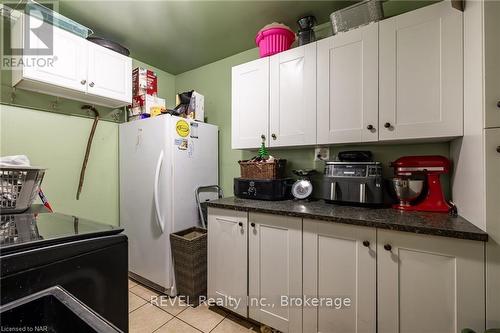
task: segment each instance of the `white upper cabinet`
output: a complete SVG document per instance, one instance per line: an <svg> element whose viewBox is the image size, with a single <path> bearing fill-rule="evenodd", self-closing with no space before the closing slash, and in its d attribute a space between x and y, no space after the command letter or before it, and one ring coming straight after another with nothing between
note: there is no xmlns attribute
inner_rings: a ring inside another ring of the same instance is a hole
<svg viewBox="0 0 500 333"><path fill-rule="evenodd" d="M132 70L131 59L128 57L93 43L88 43L88 93L93 95L105 97L126 102L132 101L132 83L130 77Z"/></svg>
<svg viewBox="0 0 500 333"><path fill-rule="evenodd" d="M317 144L324 144L378 141L378 22L368 25L321 40L317 44L317 78L318 82L317 91Z"/></svg>
<svg viewBox="0 0 500 333"><path fill-rule="evenodd" d="M12 71L12 85L19 88L109 107L118 107L130 104L132 99L131 82L132 78L131 73L132 59L88 41L83 38L57 27L52 26L53 49L50 55L45 55L41 53L46 45L30 31L29 45L25 37L25 20L30 19L33 26L42 23L36 18L22 14L13 26L11 34L11 42L13 47L24 50L22 56L26 64L36 64L23 66Z"/></svg>
<svg viewBox="0 0 500 333"><path fill-rule="evenodd" d="M380 75L379 88L380 107L379 120L379 140L431 138L463 136L463 35L462 12L452 8L448 0L439 3L381 21L379 25L380 29L379 41L379 71Z"/></svg>
<svg viewBox="0 0 500 333"><path fill-rule="evenodd" d="M482 41L484 46L484 81L485 109L485 128L493 128L500 127L500 45L499 41L500 21L500 1L484 1L484 14L483 21L484 41Z"/></svg>
<svg viewBox="0 0 500 333"><path fill-rule="evenodd" d="M465 328L470 328L477 332L484 332L485 326L484 242L429 236L385 230L378 230L377 274L378 302L378 332L391 333L426 332L459 332Z"/></svg>
<svg viewBox="0 0 500 333"><path fill-rule="evenodd" d="M262 58L232 68L232 149L258 148L261 144L262 136L267 140L269 128L269 58Z"/></svg>
<svg viewBox="0 0 500 333"><path fill-rule="evenodd" d="M316 144L316 43L311 43L275 55L270 57L270 105L269 126L270 134L269 147L309 145Z"/></svg>
<svg viewBox="0 0 500 333"><path fill-rule="evenodd" d="M64 30L53 28L53 55L49 58L54 61L46 66L23 66L21 74L23 78L60 86L79 91L86 92L86 81L87 74L86 70L87 58L86 46L88 42L84 39ZM43 57L41 53L44 49L43 42L32 33L30 40L31 48L35 54L24 55L24 59L32 58L30 56ZM30 19L32 26L36 26L41 25L41 21L34 17L24 16L25 19ZM15 29L21 29L25 20L21 19L16 22Z"/></svg>

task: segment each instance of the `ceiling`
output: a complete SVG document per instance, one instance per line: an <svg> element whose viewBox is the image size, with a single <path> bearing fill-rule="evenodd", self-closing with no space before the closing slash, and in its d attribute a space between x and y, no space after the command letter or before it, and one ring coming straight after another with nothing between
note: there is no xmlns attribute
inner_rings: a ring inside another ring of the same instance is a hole
<svg viewBox="0 0 500 333"><path fill-rule="evenodd" d="M178 74L255 47L255 34L263 26L274 21L283 22L296 31L296 19L306 15L314 15L319 23L327 22L332 11L351 5L353 1L338 0L334 1L182 1L146 1L142 0L130 1L112 1L60 0L59 11L64 15L94 30L96 35L114 40L130 49L132 57L173 74ZM425 1L396 0L391 2L398 3L397 7L410 7L421 6Z"/></svg>

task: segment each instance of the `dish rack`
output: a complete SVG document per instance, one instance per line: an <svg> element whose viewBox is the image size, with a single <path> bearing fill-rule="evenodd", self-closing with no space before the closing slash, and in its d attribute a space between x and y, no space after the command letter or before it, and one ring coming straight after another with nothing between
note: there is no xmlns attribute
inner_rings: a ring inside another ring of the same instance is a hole
<svg viewBox="0 0 500 333"><path fill-rule="evenodd" d="M18 213L27 210L33 203L38 193L40 185L43 179L45 173L45 169L36 167L2 166L0 169L0 212L3 214Z"/></svg>

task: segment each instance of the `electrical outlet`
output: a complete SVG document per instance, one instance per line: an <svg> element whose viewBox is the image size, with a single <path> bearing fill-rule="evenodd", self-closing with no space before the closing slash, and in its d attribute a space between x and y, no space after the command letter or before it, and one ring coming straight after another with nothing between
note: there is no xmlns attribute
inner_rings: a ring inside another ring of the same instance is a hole
<svg viewBox="0 0 500 333"><path fill-rule="evenodd" d="M329 160L329 148L327 147L321 147L319 148L315 148L314 161L327 160Z"/></svg>

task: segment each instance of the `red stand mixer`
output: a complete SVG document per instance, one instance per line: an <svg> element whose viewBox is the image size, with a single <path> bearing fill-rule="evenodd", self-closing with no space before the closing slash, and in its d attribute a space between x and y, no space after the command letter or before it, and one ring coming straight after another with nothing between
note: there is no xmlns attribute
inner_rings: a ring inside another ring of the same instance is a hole
<svg viewBox="0 0 500 333"><path fill-rule="evenodd" d="M394 189L399 200L399 204L394 205L394 208L409 211L423 211L448 213L453 207L444 197L440 180L440 175L449 173L450 169L450 161L446 158L442 156L406 156L398 159L390 164L394 169L395 178L393 180Z"/></svg>

